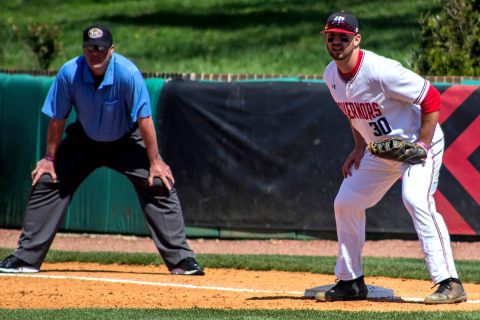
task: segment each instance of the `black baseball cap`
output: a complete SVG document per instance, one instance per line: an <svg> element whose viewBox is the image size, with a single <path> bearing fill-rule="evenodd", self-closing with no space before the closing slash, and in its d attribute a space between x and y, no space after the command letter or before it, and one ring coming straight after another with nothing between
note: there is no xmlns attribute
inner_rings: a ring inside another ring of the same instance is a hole
<svg viewBox="0 0 480 320"><path fill-rule="evenodd" d="M83 31L83 47L92 46L101 46L109 48L112 46L113 40L112 34L110 30L106 27L99 24L95 24L90 26Z"/></svg>
<svg viewBox="0 0 480 320"><path fill-rule="evenodd" d="M353 15L344 11L340 11L332 14L328 18L322 33L331 32L343 33L350 34L357 34L360 32L359 27L358 19Z"/></svg>

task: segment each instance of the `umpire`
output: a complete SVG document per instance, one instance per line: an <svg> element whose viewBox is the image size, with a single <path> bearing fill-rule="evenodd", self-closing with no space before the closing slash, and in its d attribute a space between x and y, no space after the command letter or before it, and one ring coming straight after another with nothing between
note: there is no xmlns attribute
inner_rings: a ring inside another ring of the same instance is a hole
<svg viewBox="0 0 480 320"><path fill-rule="evenodd" d="M203 268L196 262L194 253L187 244L182 211L174 186L174 180L171 170L159 154L148 92L140 71L130 60L114 52L113 38L109 29L96 23L83 31L83 55L66 62L59 71L45 101L42 112L51 118L48 127L46 153L32 172L32 191L26 206L25 220L16 251L0 262L0 271L15 273L39 271L67 209L75 192L84 179L97 168L105 166L125 175L134 186L145 216L152 238L166 265L172 274L204 275ZM61 141L66 121L73 105L78 119L66 128L66 138Z"/></svg>

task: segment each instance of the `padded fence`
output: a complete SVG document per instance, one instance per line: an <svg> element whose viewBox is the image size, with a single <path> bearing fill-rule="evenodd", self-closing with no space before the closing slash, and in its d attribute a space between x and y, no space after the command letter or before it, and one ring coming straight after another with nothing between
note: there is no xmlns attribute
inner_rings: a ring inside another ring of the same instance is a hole
<svg viewBox="0 0 480 320"><path fill-rule="evenodd" d="M26 201L30 192L31 186L30 173L36 162L43 156L46 143L46 134L49 118L41 113L41 108L50 86L53 81L53 77L38 77L26 75L10 75L0 74L0 209L0 226L8 228L21 228ZM123 175L105 168L100 168L87 178L76 192L62 226L62 230L80 232L105 233L120 233L144 235L148 234L144 219L133 188ZM157 106L160 92L165 81L161 79L146 79L147 88L152 99L152 106ZM66 123L72 122L76 117L73 110Z"/></svg>
<svg viewBox="0 0 480 320"><path fill-rule="evenodd" d="M146 82L154 107L161 153L173 170L184 212L188 237L243 237L263 233L270 237L296 238L311 235L335 233L333 200L342 178L340 168L353 145L348 123L332 100L325 84L320 81L269 81L219 82L174 80L167 82L158 78L148 78ZM48 118L41 114L40 109L53 78L0 74L0 227L17 228L21 226L25 203L30 190L30 172L37 160L43 155ZM474 85L436 85L442 94L442 126L446 134L445 157L436 198L438 210L443 214L452 235L480 235L479 155L479 87ZM134 191L125 177L108 169L99 169L87 178L76 193L62 227L64 231L99 233L148 234ZM367 211L367 232L375 234L414 234L412 221L402 203L400 186L397 182L377 206ZM333 154L332 145L338 150Z"/></svg>

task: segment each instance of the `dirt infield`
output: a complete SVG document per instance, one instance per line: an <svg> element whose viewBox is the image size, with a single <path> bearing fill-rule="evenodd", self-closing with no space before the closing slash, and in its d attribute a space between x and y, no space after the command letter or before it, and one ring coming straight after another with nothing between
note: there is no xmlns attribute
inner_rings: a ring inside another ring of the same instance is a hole
<svg viewBox="0 0 480 320"><path fill-rule="evenodd" d="M208 269L206 275L202 277L170 276L164 266L138 266L102 265L89 263L60 263L56 264L45 264L42 273L24 276L0 276L2 291L1 308L89 308L93 307L110 308L162 308L167 309L186 308L257 309L288 309L393 311L434 310L457 311L480 311L480 285L465 284L470 300L476 300L476 303L466 303L454 305L430 306L413 302L383 302L373 300L357 302L331 302L325 303L303 298L304 289L333 282L332 276L307 273L296 273L267 271L253 271L222 269ZM365 280L371 285L394 288L395 295L405 298L422 298L430 292L431 283L427 281L409 280L370 277Z"/></svg>
<svg viewBox="0 0 480 320"><path fill-rule="evenodd" d="M144 266L102 265L90 263L44 263L41 273L28 275L0 275L0 285L2 289L0 308L86 308L96 307L109 308L162 308L166 309L187 308L258 309L287 309L401 311L423 310L428 311L480 311L480 285L464 284L470 299L468 303L449 305L430 306L417 302L432 291L430 281L395 279L380 277L366 277L367 284L394 289L394 295L405 300L386 301L334 302L325 303L303 298L304 289L333 283L333 276L308 273L295 273L272 271L254 271L223 269L207 269L204 277L171 276L164 266ZM335 255L336 242L321 242L278 240L264 241L236 241L196 240L190 242L197 253L255 253L302 254ZM70 235L58 234L51 249L85 251L119 251L154 252L152 241L147 238L113 236ZM391 243L385 241L366 244L366 251L378 252L389 252L388 256L405 251L400 246L407 248L403 256L417 257L419 250L417 241L405 242L396 240ZM457 259L478 259L480 243L453 243L454 252ZM19 234L19 230L0 230L0 247L14 247Z"/></svg>

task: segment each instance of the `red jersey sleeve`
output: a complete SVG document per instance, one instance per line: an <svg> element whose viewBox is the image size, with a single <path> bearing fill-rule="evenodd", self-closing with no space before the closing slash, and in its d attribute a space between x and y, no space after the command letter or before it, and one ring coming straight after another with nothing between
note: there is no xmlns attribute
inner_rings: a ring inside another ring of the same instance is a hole
<svg viewBox="0 0 480 320"><path fill-rule="evenodd" d="M437 111L441 110L440 109L440 95L439 91L430 84L429 88L425 97L423 101L420 105L421 107L421 111L424 113L429 113Z"/></svg>

